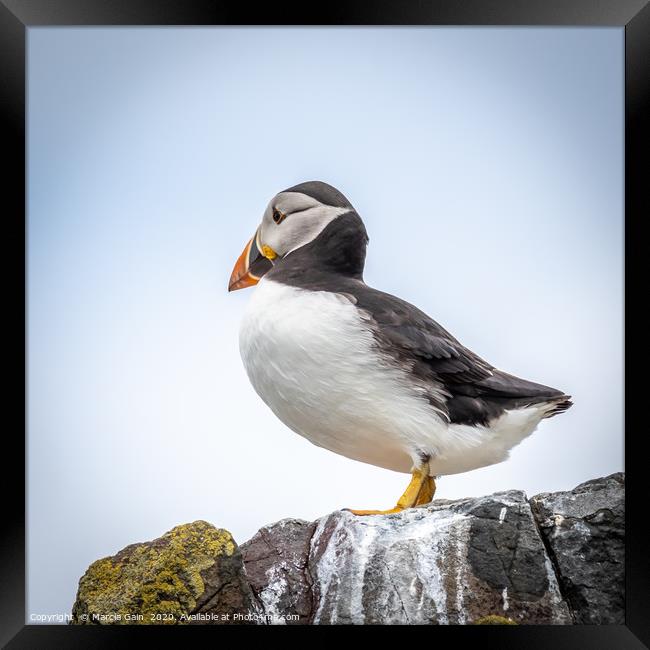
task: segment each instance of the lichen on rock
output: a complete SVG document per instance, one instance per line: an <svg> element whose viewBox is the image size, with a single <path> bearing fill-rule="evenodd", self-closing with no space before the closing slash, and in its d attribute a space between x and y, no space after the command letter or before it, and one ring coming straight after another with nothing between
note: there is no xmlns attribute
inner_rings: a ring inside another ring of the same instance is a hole
<svg viewBox="0 0 650 650"><path fill-rule="evenodd" d="M517 625L517 623L510 618L498 615L489 615L482 617L474 622L475 625Z"/></svg>
<svg viewBox="0 0 650 650"><path fill-rule="evenodd" d="M214 622L237 622L235 614L249 612L253 606L252 594L244 576L243 565L240 552L230 533L202 520L178 526L153 541L128 546L114 556L101 559L93 563L80 580L77 598L73 608L73 624L177 624L197 622L201 615L218 618Z"/></svg>

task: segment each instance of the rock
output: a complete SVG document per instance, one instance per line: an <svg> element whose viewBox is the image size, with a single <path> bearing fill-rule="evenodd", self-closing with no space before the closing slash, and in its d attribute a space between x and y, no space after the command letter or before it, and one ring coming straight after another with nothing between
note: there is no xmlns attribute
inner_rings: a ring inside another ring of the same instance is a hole
<svg viewBox="0 0 650 650"><path fill-rule="evenodd" d="M569 492L539 494L528 501L524 492L513 490L475 498L442 500L394 514L359 517L348 511L336 511L312 523L291 518L263 527L239 549L229 533L202 521L179 526L154 541L128 546L116 555L93 563L82 577L73 611L74 624L135 623L438 624L478 624L483 625L601 623L624 623L624 474L616 474L584 483Z"/></svg>
<svg viewBox="0 0 650 650"><path fill-rule="evenodd" d="M128 546L114 556L101 559L92 564L81 579L72 614L72 624L164 624L187 623L239 623L258 611L244 572L241 554L230 533L203 521L196 522L178 526L153 541Z"/></svg>
<svg viewBox="0 0 650 650"><path fill-rule="evenodd" d="M444 501L390 515L358 517L347 511L337 511L317 521L314 529L303 522L291 522L289 534L287 522L266 527L255 536L255 545L242 547L247 571L255 576L255 592L267 596L260 599L264 612L277 618L297 611L296 603L300 602L302 611L307 611L307 594L311 592L309 623L369 624L378 623L446 624L472 623L491 614L522 623L571 623L570 613L560 594L556 578L524 494L516 490L475 499ZM294 544L284 544L288 536L295 540ZM277 565L270 558L281 558ZM273 549L265 555L262 548ZM251 554L254 547L258 558Z"/></svg>
<svg viewBox="0 0 650 650"><path fill-rule="evenodd" d="M310 547L310 542L317 524L295 519L286 519L270 526L261 528L252 539L241 546L249 582L269 622L273 623L304 624L309 622L312 608L311 580L307 565Z"/></svg>
<svg viewBox="0 0 650 650"><path fill-rule="evenodd" d="M545 493L537 495L530 500L550 555L556 567L562 591L572 611L576 624L625 624L624 547L624 474L618 473L581 484L569 492Z"/></svg>

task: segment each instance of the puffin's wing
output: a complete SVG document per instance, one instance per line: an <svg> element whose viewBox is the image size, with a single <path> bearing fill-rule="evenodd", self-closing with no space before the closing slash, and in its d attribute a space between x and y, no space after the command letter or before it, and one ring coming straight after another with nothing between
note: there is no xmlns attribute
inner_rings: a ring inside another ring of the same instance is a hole
<svg viewBox="0 0 650 650"><path fill-rule="evenodd" d="M357 306L366 313L379 344L400 360L420 365L420 371L428 370L427 374L431 380L436 380L454 385L479 382L492 376L494 371L493 367L459 342L446 330L426 314L414 306L394 296L369 288L369 292L357 297Z"/></svg>
<svg viewBox="0 0 650 650"><path fill-rule="evenodd" d="M567 395L556 389L519 378L497 369L464 346L445 329L423 312L412 305L394 296L369 288L368 292L357 294L357 306L365 311L379 345L419 379L429 383L432 388L429 399L436 408L447 416L450 422L465 424L487 423L507 409L521 408L534 404L549 402L556 405L555 410L549 410L549 416L572 405Z"/></svg>

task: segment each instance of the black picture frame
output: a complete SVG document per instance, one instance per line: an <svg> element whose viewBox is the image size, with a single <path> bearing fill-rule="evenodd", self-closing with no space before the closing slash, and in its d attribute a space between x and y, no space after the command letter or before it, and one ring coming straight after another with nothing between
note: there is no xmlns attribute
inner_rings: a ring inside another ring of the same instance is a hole
<svg viewBox="0 0 650 650"><path fill-rule="evenodd" d="M270 3L252 9L240 2L211 0L0 0L0 109L2 113L3 196L4 200L5 260L13 250L25 252L25 185L26 31L34 26L161 25L455 25L618 26L625 29L625 267L627 282L640 274L641 240L636 230L643 219L649 136L647 111L650 95L650 8L645 0L390 0L330 0L326 3L297 5ZM650 554L646 551L643 536L644 500L641 441L646 431L632 429L636 391L633 382L628 381L626 395L626 624L621 626L441 626L431 631L430 643L442 643L451 637L507 648L643 648L650 644ZM161 628L69 626L25 626L25 484L10 478L10 468L25 467L25 441L18 428L6 428L3 443L4 494L2 520L5 525L0 547L0 642L10 648L116 647L134 642L151 643ZM26 350L25 317L26 291L24 266L5 271L4 278L18 277L23 290L10 320ZM626 343L626 379L632 375L636 345ZM224 628L205 627L192 628L219 640ZM631 335L630 300L626 301L626 338ZM177 639L178 630L165 629L166 639ZM17 367L26 368L24 356ZM633 298L644 294L628 292Z"/></svg>

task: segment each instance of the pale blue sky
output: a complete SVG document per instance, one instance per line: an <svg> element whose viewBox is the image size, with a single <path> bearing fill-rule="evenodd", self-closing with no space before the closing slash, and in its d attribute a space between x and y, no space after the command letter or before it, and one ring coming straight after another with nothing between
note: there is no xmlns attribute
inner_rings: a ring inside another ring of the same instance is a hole
<svg viewBox="0 0 650 650"><path fill-rule="evenodd" d="M622 469L623 29L405 28L29 29L28 351L28 615L70 612L79 578L90 563L131 543L157 537L176 524L203 519L230 530L241 543L264 524L286 517L313 519L340 507L390 507L409 477L345 459L309 444L276 420L249 385L238 353L238 323L251 292L226 293L230 270L274 193L304 180L320 179L339 187L358 209L370 234L366 282L415 303L483 357L504 370L563 389L574 396L574 409L545 423L502 464L439 480L438 497L453 498L515 488L536 492L570 488L582 481Z"/></svg>

